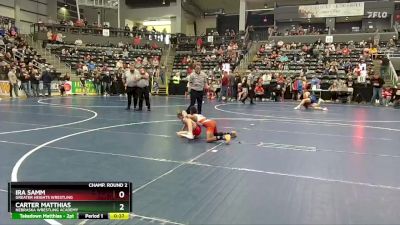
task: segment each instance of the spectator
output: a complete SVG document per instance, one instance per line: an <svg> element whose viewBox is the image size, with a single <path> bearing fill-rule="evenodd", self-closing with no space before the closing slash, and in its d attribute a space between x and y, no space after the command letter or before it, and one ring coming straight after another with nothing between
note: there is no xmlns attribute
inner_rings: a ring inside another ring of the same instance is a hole
<svg viewBox="0 0 400 225"><path fill-rule="evenodd" d="M220 94L218 99L219 101L223 100L223 101L227 100L228 89L229 85L229 76L227 71L223 71L223 74L221 80L221 94Z"/></svg>
<svg viewBox="0 0 400 225"><path fill-rule="evenodd" d="M133 44L134 48L137 48L135 49L139 48L140 44L141 46L141 37L138 35L136 35L134 39Z"/></svg>
<svg viewBox="0 0 400 225"><path fill-rule="evenodd" d="M197 51L200 51L203 45L203 40L200 36L198 39L197 37L196 45Z"/></svg>
<svg viewBox="0 0 400 225"><path fill-rule="evenodd" d="M339 89L338 84L337 82L333 82L331 86L330 86L328 90L329 90L331 94L331 98L333 101L337 101L338 99L338 93Z"/></svg>
<svg viewBox="0 0 400 225"><path fill-rule="evenodd" d="M66 88L66 83L68 80L69 82L71 78L70 77L68 72L66 72L66 73L62 79L60 83L59 89L60 91L60 95L63 96L64 96L65 92L67 91Z"/></svg>
<svg viewBox="0 0 400 225"><path fill-rule="evenodd" d="M47 91L48 97L51 97L51 84L52 78L50 70L50 68L46 68L45 71L43 71L41 78L43 82L43 96L45 96L45 92Z"/></svg>
<svg viewBox="0 0 400 225"><path fill-rule="evenodd" d="M94 72L93 83L96 90L96 93L99 97L102 93L102 79L100 71L97 70Z"/></svg>
<svg viewBox="0 0 400 225"><path fill-rule="evenodd" d="M382 97L383 95L383 103L386 107L389 106L389 103L392 98L393 92L391 88L389 87L385 87L383 90Z"/></svg>
<svg viewBox="0 0 400 225"><path fill-rule="evenodd" d="M270 90L270 85L272 78L272 74L270 73L265 73L262 77L263 86L264 92L264 97L263 97L266 101L266 99L270 99L271 95Z"/></svg>
<svg viewBox="0 0 400 225"><path fill-rule="evenodd" d="M376 59L378 54L378 50L376 45L374 45L370 47L369 52L373 61L374 60Z"/></svg>
<svg viewBox="0 0 400 225"><path fill-rule="evenodd" d="M32 90L32 95L35 97L39 97L39 83L40 77L39 73L36 69L32 69L30 72L30 79Z"/></svg>
<svg viewBox="0 0 400 225"><path fill-rule="evenodd" d="M104 89L103 92L104 90L104 96L110 96L111 92L111 88L110 90L112 79L109 71L107 71L102 73L102 85Z"/></svg>
<svg viewBox="0 0 400 225"><path fill-rule="evenodd" d="M229 86L228 93L231 101L232 101L236 98L237 94L237 84L235 83L236 79L235 78L235 74L231 72L229 75Z"/></svg>
<svg viewBox="0 0 400 225"><path fill-rule="evenodd" d="M350 50L346 45L342 50L342 55L347 56L349 55L351 51Z"/></svg>
<svg viewBox="0 0 400 225"><path fill-rule="evenodd" d="M280 90L281 94L280 92L278 96L277 94L277 97L281 97L282 98L276 100L280 100L283 101L286 90L286 80L283 74L280 74L276 81L277 81L277 89Z"/></svg>
<svg viewBox="0 0 400 225"><path fill-rule="evenodd" d="M311 81L311 85L312 89L320 89L320 82L321 82L314 74Z"/></svg>
<svg viewBox="0 0 400 225"><path fill-rule="evenodd" d="M87 65L87 66L89 73L91 73L95 70L96 66L96 65L93 61L92 59Z"/></svg>
<svg viewBox="0 0 400 225"><path fill-rule="evenodd" d="M30 81L30 77L28 73L25 68L22 68L19 73L19 79L21 82L21 87L22 89L25 93L28 98L31 96L30 91L30 84L29 86Z"/></svg>
<svg viewBox="0 0 400 225"><path fill-rule="evenodd" d="M378 98L379 100L380 105L383 105L382 92L382 88L385 82L384 81L379 75L379 74L376 73L371 79L370 81L373 87L373 95L371 99L371 104L375 104L375 102Z"/></svg>
<svg viewBox="0 0 400 225"><path fill-rule="evenodd" d="M16 74L16 70L17 69L13 68L8 72L8 78L10 86L10 97L14 97L12 95L12 89L14 92L15 97L19 97L18 94L18 79Z"/></svg>
<svg viewBox="0 0 400 225"><path fill-rule="evenodd" d="M262 101L264 94L264 89L261 84L257 84L256 88L255 89L255 97L256 99L259 98L259 101Z"/></svg>

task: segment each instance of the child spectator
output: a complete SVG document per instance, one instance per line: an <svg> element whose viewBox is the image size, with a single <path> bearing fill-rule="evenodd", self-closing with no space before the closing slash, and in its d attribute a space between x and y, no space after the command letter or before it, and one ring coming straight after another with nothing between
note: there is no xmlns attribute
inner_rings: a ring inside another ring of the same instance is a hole
<svg viewBox="0 0 400 225"><path fill-rule="evenodd" d="M383 101L385 106L389 106L389 103L392 98L392 89L389 87L385 87L382 91Z"/></svg>
<svg viewBox="0 0 400 225"><path fill-rule="evenodd" d="M255 89L256 100L258 97L260 101L262 101L264 94L264 89L262 85L261 84L257 84L256 88Z"/></svg>

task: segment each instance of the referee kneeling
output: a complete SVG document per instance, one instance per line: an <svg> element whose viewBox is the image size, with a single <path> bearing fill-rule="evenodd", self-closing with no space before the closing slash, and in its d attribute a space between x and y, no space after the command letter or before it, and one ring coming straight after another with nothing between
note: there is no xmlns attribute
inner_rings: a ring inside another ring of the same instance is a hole
<svg viewBox="0 0 400 225"><path fill-rule="evenodd" d="M187 107L187 112L190 113L190 108L195 105L195 104L197 100L197 110L199 114L201 114L203 97L204 93L204 89L206 89L207 85L207 75L202 71L201 70L201 65L200 63L196 63L195 67L194 72L191 73L188 78L188 87L190 91L190 104L188 108Z"/></svg>

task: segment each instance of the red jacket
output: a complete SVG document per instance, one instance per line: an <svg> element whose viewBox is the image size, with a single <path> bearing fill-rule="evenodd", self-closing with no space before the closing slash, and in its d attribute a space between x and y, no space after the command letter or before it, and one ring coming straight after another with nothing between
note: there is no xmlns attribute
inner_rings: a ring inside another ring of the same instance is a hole
<svg viewBox="0 0 400 225"><path fill-rule="evenodd" d="M228 86L229 84L229 80L228 76L225 75L222 77L221 86Z"/></svg>

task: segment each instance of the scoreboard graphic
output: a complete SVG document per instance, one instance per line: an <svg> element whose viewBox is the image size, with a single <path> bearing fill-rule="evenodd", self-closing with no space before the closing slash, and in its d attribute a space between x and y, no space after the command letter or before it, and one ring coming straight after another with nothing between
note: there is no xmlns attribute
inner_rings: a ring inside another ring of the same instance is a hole
<svg viewBox="0 0 400 225"><path fill-rule="evenodd" d="M16 220L49 219L69 220L76 219L109 219L122 220L129 219L130 212L132 211L132 182L10 182L8 185L8 210L11 214L11 218Z"/></svg>

